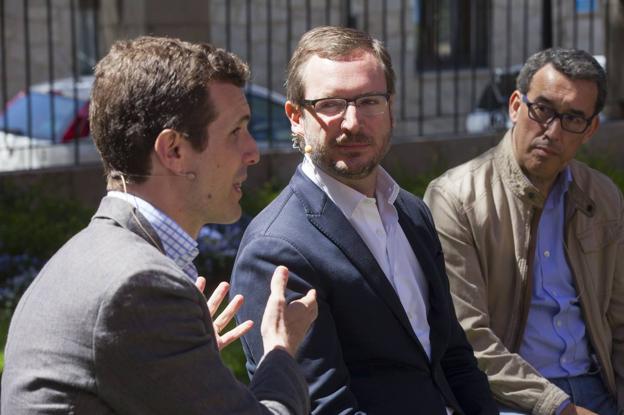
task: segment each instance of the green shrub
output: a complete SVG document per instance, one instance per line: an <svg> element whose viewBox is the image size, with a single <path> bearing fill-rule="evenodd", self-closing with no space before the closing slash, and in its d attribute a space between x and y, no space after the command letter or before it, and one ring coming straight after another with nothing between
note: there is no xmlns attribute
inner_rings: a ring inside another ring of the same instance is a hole
<svg viewBox="0 0 624 415"><path fill-rule="evenodd" d="M30 187L20 187L9 181L1 181L0 186L0 288L0 306L12 310L23 291L41 267L67 240L88 223L92 212L77 201L54 193L54 189L46 185L45 181L41 181Z"/></svg>
<svg viewBox="0 0 624 415"><path fill-rule="evenodd" d="M15 276L15 268L25 272L41 265L70 237L85 226L93 212L83 207L78 203L46 192L43 183L24 190L6 183L0 183L0 252L25 259L12 265L13 271L3 271L0 260L0 284L6 287L8 277ZM255 216L278 195L284 186L274 181L270 181L257 188L247 192L240 203L247 215ZM440 164L428 172L417 175L410 175L400 170L392 172L395 180L405 189L422 198L428 183L444 172L445 168ZM582 149L578 156L580 160L610 176L624 192L624 170L617 167L615 161L606 156L595 156ZM241 382L248 383L248 378L244 364L245 360L240 341L236 341L221 352L223 360ZM214 258L216 266L211 271L219 275L219 279L226 279L231 272L232 258ZM10 312L0 309L0 346L3 351L10 316ZM3 354L0 353L0 373L3 366ZM11 305L20 297L18 292Z"/></svg>
<svg viewBox="0 0 624 415"><path fill-rule="evenodd" d="M620 189L620 190L624 192L624 169L618 167L616 162L611 155L597 155L589 152L586 147L582 147L580 151L577 154L577 159L587 164L591 167L609 176Z"/></svg>
<svg viewBox="0 0 624 415"><path fill-rule="evenodd" d="M264 183L259 187L247 191L244 195L241 201L241 205L244 212L252 217L256 215L273 200L276 198L285 186L274 180L271 180Z"/></svg>

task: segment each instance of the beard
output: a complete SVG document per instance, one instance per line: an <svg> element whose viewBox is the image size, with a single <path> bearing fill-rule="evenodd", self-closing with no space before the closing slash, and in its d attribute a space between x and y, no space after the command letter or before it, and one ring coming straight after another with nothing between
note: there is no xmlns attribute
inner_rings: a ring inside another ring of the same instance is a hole
<svg viewBox="0 0 624 415"><path fill-rule="evenodd" d="M317 145L315 149L310 155L314 164L330 175L338 179L341 178L352 180L362 179L368 177L376 168L380 163L388 151L390 143L391 130L381 138L381 147L377 149L376 153L365 160L358 160L361 156L358 150L354 150L351 158L347 152L347 156L338 156L334 149L341 144L357 143L364 144L372 144L376 142L373 138L365 134L347 135L343 135L332 141L323 145ZM319 143L319 139L315 139L314 142Z"/></svg>

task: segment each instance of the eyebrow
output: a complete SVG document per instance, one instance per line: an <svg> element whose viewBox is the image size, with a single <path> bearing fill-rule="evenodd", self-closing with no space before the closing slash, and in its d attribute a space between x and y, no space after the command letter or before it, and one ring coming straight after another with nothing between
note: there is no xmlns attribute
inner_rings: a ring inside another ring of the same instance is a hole
<svg viewBox="0 0 624 415"><path fill-rule="evenodd" d="M559 112L556 108L555 107L554 102L549 99L545 97L540 95L540 96L536 97L534 101L535 102L546 104L553 108L554 109ZM576 109L573 108L568 111L562 112L559 113L564 114L568 114L582 116L583 118L587 118L592 116L593 115L587 116L583 111Z"/></svg>
<svg viewBox="0 0 624 415"><path fill-rule="evenodd" d="M303 99L306 101L314 101L324 99L341 99L354 100L363 97L374 95L391 95L386 91L370 91L350 97L347 97L335 95L324 97L312 99Z"/></svg>
<svg viewBox="0 0 624 415"><path fill-rule="evenodd" d="M249 122L251 118L251 116L250 114L246 114L246 115L241 116L238 120L236 124L240 124L244 122Z"/></svg>

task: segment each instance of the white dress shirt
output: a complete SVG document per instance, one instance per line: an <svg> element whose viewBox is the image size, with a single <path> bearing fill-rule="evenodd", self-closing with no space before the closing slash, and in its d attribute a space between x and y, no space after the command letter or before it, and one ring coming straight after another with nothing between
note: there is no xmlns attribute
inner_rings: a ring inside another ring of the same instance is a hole
<svg viewBox="0 0 624 415"><path fill-rule="evenodd" d="M410 322L411 326L429 358L431 357L430 328L427 317L429 307L428 294L428 285L418 261L398 221L398 214L394 204L399 192L399 186L382 167L378 167L375 198L370 198L333 178L315 166L307 155L302 165L303 173L323 190L332 201L342 212L368 247L374 257L397 294Z"/></svg>

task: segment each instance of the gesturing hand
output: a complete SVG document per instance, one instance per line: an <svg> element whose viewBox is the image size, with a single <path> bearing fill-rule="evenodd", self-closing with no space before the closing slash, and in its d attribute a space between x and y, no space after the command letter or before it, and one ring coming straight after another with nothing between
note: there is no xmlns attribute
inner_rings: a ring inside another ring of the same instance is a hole
<svg viewBox="0 0 624 415"><path fill-rule="evenodd" d="M264 350L265 354L277 347L284 349L294 357L300 345L312 322L317 318L318 309L315 290L311 289L301 298L287 304L285 298L285 290L288 279L288 268L278 265L273 275L271 282L271 292L264 313L261 328Z"/></svg>
<svg viewBox="0 0 624 415"><path fill-rule="evenodd" d="M242 305L244 300L242 295L236 295L221 313L215 318L216 313L223 300L226 296L229 290L230 285L226 282L221 282L210 297L207 302L210 315L213 320L213 324L217 346L220 351L227 346L248 332L253 327L253 322L248 320L238 325L231 330L222 334L221 332L233 318ZM196 287L203 293L206 285L206 278L199 276L195 283Z"/></svg>

